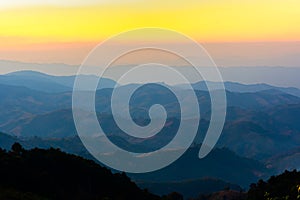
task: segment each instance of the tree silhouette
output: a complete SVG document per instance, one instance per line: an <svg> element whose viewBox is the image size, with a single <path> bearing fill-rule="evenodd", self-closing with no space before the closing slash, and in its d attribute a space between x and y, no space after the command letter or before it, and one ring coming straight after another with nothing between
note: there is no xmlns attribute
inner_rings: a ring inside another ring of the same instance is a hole
<svg viewBox="0 0 300 200"><path fill-rule="evenodd" d="M93 161L85 159L81 157L65 153L58 149L51 148L46 150L36 148L30 150L26 150L18 143L13 144L10 153L0 149L0 199L39 200L48 199L63 200L68 199L81 200L134 200L159 200L163 198L152 194L145 190L138 188L136 184L130 180L126 173L113 173L109 170L99 165ZM168 196L167 200L182 200L181 196L172 194Z"/></svg>
<svg viewBox="0 0 300 200"><path fill-rule="evenodd" d="M300 183L300 172L299 172L295 170L293 171L286 171L282 174L277 176L273 176L266 182L262 180L261 180L256 184L251 184L250 189L248 192L248 200L266 199L273 200L284 200L289 199L293 200L300 199L299 193L298 190L298 186Z"/></svg>
<svg viewBox="0 0 300 200"><path fill-rule="evenodd" d="M24 150L20 143L17 142L13 144L11 148L12 152L19 155L23 152L24 152Z"/></svg>

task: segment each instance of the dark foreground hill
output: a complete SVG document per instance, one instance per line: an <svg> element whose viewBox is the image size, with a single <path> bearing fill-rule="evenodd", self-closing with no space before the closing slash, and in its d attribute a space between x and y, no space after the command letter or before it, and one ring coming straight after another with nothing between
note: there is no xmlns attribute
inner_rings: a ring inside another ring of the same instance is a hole
<svg viewBox="0 0 300 200"><path fill-rule="evenodd" d="M15 143L12 147L12 151L7 151L0 149L0 199L11 200L33 200L37 199L41 200L56 199L82 199L87 200L91 199L108 200L133 200L137 199L146 200L182 200L183 198L180 194L173 192L166 196L160 197L139 188L127 177L125 173L118 173L114 174L109 170L97 164L93 161L84 159L78 156L65 153L57 149L52 148L45 150L36 148L31 150L24 150L20 143ZM246 193L239 188L233 188L229 187L223 191L215 192L211 194L201 195L194 200L217 200L221 199L234 200L261 200L265 199L274 200L288 199L295 200L300 199L300 173L295 170L290 172L286 171L282 174L277 176L273 176L267 181L260 180L259 182L250 186L250 190ZM228 190L230 189L238 189L239 191ZM198 194L202 194L199 189Z"/></svg>
<svg viewBox="0 0 300 200"><path fill-rule="evenodd" d="M254 184L251 184L250 189L248 192L239 191L235 191L227 189L223 191L221 191L206 195L201 195L197 198L189 200L250 200L300 200L300 172L295 170L291 171L286 171L278 176L273 176L266 181L261 180Z"/></svg>
<svg viewBox="0 0 300 200"><path fill-rule="evenodd" d="M248 200L258 200L262 199L275 200L295 200L300 199L300 172L299 172L295 170L293 171L285 171L284 173L277 176L273 176L267 181L260 180L259 182L255 184L251 184L250 189L248 192Z"/></svg>
<svg viewBox="0 0 300 200"><path fill-rule="evenodd" d="M139 188L127 177L125 173L121 173L114 174L109 170L100 166L94 162L77 156L64 153L57 149L44 150L40 149L24 150L20 144L16 143L12 146L12 150L8 152L0 149L0 199L83 199L87 200L91 199L120 200L134 199L157 200L161 198Z"/></svg>
<svg viewBox="0 0 300 200"><path fill-rule="evenodd" d="M266 168L264 164L258 161L240 156L226 148L215 148L205 159L198 159L198 153L201 145L194 145L187 150L182 157L167 167L154 172L143 174L128 174L140 187L145 188L154 193L160 195L169 193L171 188L172 189L179 192L185 196L185 194L190 197L191 192L197 196L199 192L208 193L219 190L225 187L230 183L233 185L239 185L246 189L253 182L255 182L261 178L266 178L275 173L272 169ZM0 133L0 147L8 150L14 142L18 142L26 149L38 148L47 149L51 147L61 149L62 151L77 155L89 159L94 159L87 151L83 145L79 137L73 137L57 139L36 138L38 137L24 139L13 137L3 133ZM191 184L195 185L195 179L197 184L196 188L186 186ZM218 179L217 182L212 182L207 178ZM206 187L202 187L203 183ZM238 188L230 186L230 188Z"/></svg>

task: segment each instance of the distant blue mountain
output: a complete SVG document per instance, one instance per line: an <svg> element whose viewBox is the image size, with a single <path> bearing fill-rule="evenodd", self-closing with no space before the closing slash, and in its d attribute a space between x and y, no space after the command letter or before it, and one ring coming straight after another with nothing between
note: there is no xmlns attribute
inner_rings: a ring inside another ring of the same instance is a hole
<svg viewBox="0 0 300 200"><path fill-rule="evenodd" d="M55 93L72 91L74 82L76 76L55 76L42 73L34 71L19 71L11 73L4 75L0 75L0 84L10 85L15 86L23 86L31 89L49 93ZM101 78L101 83L98 87L98 89L107 88L113 88L116 84L113 80L105 78ZM93 80L97 80L98 77L91 75L82 75L80 76L88 81Z"/></svg>
<svg viewBox="0 0 300 200"><path fill-rule="evenodd" d="M238 184L243 187L248 187L250 183L260 178L264 178L270 171L264 165L259 162L252 159L248 159L237 155L231 151L225 148L220 149L218 148L214 149L206 158L200 159L198 157L199 146L195 146L190 148L185 152L183 156L170 165L160 170L148 173L140 174L128 174L135 180L143 180L143 182L158 182L162 183L171 182L178 182L184 180L193 180L202 178L207 177L219 177L217 178L231 183Z"/></svg>
<svg viewBox="0 0 300 200"><path fill-rule="evenodd" d="M24 86L36 90L50 93L54 93L72 91L74 82L76 76L56 76L45 74L40 72L32 71L17 71L4 75L0 75L0 84L3 84L17 86ZM300 97L300 89L293 87L278 87L262 83L260 84L243 84L235 82L224 82L224 86L227 91L244 93L249 92L257 92L267 90L276 90L299 97ZM106 78L101 78L101 84L99 84L97 89L109 88L113 88L116 84L114 80ZM207 87L205 81L201 81L193 84L192 87L196 90L200 90L207 91ZM88 81L94 80L98 80L98 77L93 75L82 75L80 76ZM174 86L185 90L186 86L182 84ZM133 84L131 85L126 85L126 87L132 87L132 85L139 85L137 84ZM210 84L214 84L212 81Z"/></svg>
<svg viewBox="0 0 300 200"><path fill-rule="evenodd" d="M65 117L71 120L73 118L59 112L63 110L70 109L72 105L72 96L71 92L49 93L36 90L22 86L0 85L0 106L1 110L0 117L0 130L18 135L34 136L34 135L47 137L48 136L55 136L60 137L68 135L74 132L65 133L62 128L58 132L52 130L57 127L57 123L51 123L62 117ZM257 92L227 92L227 106L246 110L243 114L248 110L258 111L259 110L271 109L276 106L295 104L300 104L300 98L283 92L278 90L264 90ZM179 117L180 115L177 104L176 99L171 98L171 94L162 89L149 85L135 95L131 102L132 104L131 109L133 116L137 119L144 119L148 117L146 110L148 110L149 106L160 102L165 105L168 110L168 115L170 118ZM97 90L96 101L96 110L100 113L110 114L110 100L112 92L111 88ZM202 118L210 119L210 100L208 92L197 90L196 94L199 100ZM180 90L181 95L185 96L188 104L189 96L185 95L185 90ZM122 86L117 89L126 92L129 86ZM228 117L232 116L236 113L228 112ZM42 73L37 76L44 76ZM124 110L120 110L121 115ZM188 107L185 109L194 109ZM53 127L47 127L51 124ZM37 125L40 128L36 130ZM61 125L67 125L63 123ZM45 130L43 131L43 126Z"/></svg>
<svg viewBox="0 0 300 200"><path fill-rule="evenodd" d="M275 90L283 92L289 94L299 97L300 97L300 89L293 87L278 87L270 85L264 83L258 84L243 84L235 82L224 82L224 86L226 90L231 92L248 93L253 93L263 91L271 90ZM192 87L196 90L208 91L207 87L206 83L203 81L202 81L192 84ZM188 88L184 85L177 85L181 88ZM212 82L208 82L213 85L217 85L217 83Z"/></svg>
<svg viewBox="0 0 300 200"><path fill-rule="evenodd" d="M0 83L2 84L14 86L24 86L28 88L40 91L52 93L62 92L71 91L71 88L67 86L63 85L51 80L48 75L36 72L33 72L25 71L23 72L18 72L0 76Z"/></svg>
<svg viewBox="0 0 300 200"><path fill-rule="evenodd" d="M299 75L300 73L300 67L290 67L280 66L276 67L270 66L249 66L247 67L242 66L238 67L218 67L219 70L225 82L236 82L245 84L249 84L264 83L271 85L275 85L279 87L295 87L300 89ZM26 70L40 71L49 74L70 75L74 75L77 71L79 66L71 65L60 63L27 63L15 61L4 60L0 60L0 68L1 73L5 73L13 71ZM193 78L195 73L194 68L189 66L179 66L174 68L180 72L184 71L184 74L187 74ZM110 69L110 74L118 74L121 72L127 71L133 67L132 65L127 65L125 66L117 66ZM210 73L214 71L211 67L202 67L203 72ZM149 74L141 74L140 77L147 77ZM94 66L94 69L97 70L97 66ZM168 80L172 81L172 77Z"/></svg>

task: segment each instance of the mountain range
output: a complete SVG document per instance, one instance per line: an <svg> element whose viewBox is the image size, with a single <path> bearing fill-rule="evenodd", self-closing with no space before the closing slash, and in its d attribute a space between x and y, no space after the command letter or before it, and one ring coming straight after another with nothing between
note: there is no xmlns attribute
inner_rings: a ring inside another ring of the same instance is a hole
<svg viewBox="0 0 300 200"><path fill-rule="evenodd" d="M168 167L159 171L142 175L130 174L128 175L142 187L149 188L152 193L161 194L170 187L182 192L186 197L196 193L191 185L198 184L217 184L221 187L225 186L247 188L251 182L255 182L260 178L265 178L272 174L281 172L286 169L300 168L299 158L300 134L299 118L300 114L300 90L296 88L285 88L262 84L247 85L233 82L225 82L227 101L227 112L224 128L215 150L207 157L201 160L196 156L210 122L211 113L210 108L211 104L209 95L204 82L192 84L199 103L201 114L200 127L193 146L187 151L184 156ZM43 148L55 147L90 159L94 159L83 146L77 134L72 115L72 87L76 76L54 76L32 71L21 71L0 76L0 132L0 147L8 149L15 142L19 142L26 148L38 147ZM176 132L180 122L180 111L177 107L178 103L167 90L152 84L148 84L136 93L131 101L131 113L134 121L141 125L146 125L149 121L148 110L150 106L159 102L164 105L168 112L167 124L161 137L147 141L136 140L123 134L114 123L110 107L110 101L114 85L122 92L126 92L131 85L119 85L111 79L103 79L96 92L96 107L98 118L103 127L110 132L109 139L114 143L126 149L146 152L160 147L168 142ZM179 91L180 95L185 96L188 103L189 97L185 85L170 86ZM95 79L95 76L85 75L87 79ZM205 191L212 192L212 187Z"/></svg>

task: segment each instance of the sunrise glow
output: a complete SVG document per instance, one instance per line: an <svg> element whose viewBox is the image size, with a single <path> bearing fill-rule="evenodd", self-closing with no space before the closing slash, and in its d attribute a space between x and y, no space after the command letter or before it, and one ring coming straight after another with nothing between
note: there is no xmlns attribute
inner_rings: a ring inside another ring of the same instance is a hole
<svg viewBox="0 0 300 200"><path fill-rule="evenodd" d="M0 50L6 55L16 55L24 49L31 51L50 50L58 46L60 49L71 48L81 48L90 50L91 44L96 44L120 32L141 27L160 27L175 30L187 35L198 41L207 43L224 42L296 41L300 41L300 1L296 0L251 0L240 1L236 0L229 1L223 0L200 1L192 0L163 1L155 0L133 0L119 1L95 0L81 1L77 0L71 1L64 0L59 1L14 0L0 3Z"/></svg>

